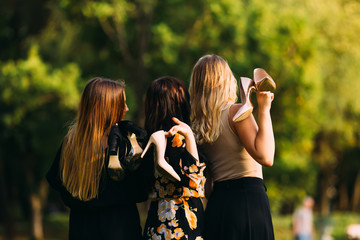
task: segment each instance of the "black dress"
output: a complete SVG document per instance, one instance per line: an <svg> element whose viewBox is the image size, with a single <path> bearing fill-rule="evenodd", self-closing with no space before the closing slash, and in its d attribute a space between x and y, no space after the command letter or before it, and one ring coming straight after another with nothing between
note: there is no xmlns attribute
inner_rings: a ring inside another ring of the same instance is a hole
<svg viewBox="0 0 360 240"><path fill-rule="evenodd" d="M97 239L137 240L141 238L141 229L139 215L135 202L141 202L147 199L149 188L149 178L152 179L150 168L153 168L153 164L148 161L142 163L138 169L130 173L121 181L115 181L108 177L105 169L102 173L98 197L87 201L82 201L72 196L63 185L59 175L59 167L61 146L46 177L49 183L52 187L60 193L63 201L70 209L69 235L69 239ZM105 163L107 166L108 157Z"/></svg>
<svg viewBox="0 0 360 240"><path fill-rule="evenodd" d="M202 240L204 220L204 211L201 199L204 197L204 189L205 179L204 175L205 163L194 158L182 145L178 146L170 141L171 139L169 138L165 155L170 164L181 178L181 182L175 182L155 171L155 182L153 186L153 190L149 197L152 201L150 207L144 229L144 239L168 240L172 239L177 240L181 239ZM146 159L153 161L153 154L151 150L146 156Z"/></svg>

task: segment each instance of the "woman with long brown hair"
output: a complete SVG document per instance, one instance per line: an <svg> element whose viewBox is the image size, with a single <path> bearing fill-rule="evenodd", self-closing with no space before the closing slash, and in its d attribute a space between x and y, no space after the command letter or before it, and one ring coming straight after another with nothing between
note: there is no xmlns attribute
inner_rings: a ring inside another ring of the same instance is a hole
<svg viewBox="0 0 360 240"><path fill-rule="evenodd" d="M201 199L204 197L204 186L205 180L204 175L205 163L200 161L193 133L189 125L190 121L190 105L188 92L183 82L176 78L168 76L164 76L153 81L147 91L145 103L145 129L150 137L147 146L144 151L145 157L144 161L155 162L155 168L153 189L150 195L151 203L144 230L144 239L154 239L162 240L178 239L201 240L203 232L203 207ZM166 161L168 162L169 166L158 166L157 162ZM155 146L154 151L147 151L153 143Z"/></svg>
<svg viewBox="0 0 360 240"><path fill-rule="evenodd" d="M59 191L64 202L70 209L69 239L141 239L140 221L136 203L147 199L146 192L143 188L144 170L147 166L140 166L137 170L130 172L120 181L116 181L109 177L107 169L109 157L108 134L116 128L116 124L123 119L128 110L123 83L98 77L93 79L88 82L82 94L80 103L75 122L70 128L47 175L47 180L52 187ZM114 144L113 139L109 144ZM114 145L109 147L114 150Z"/></svg>

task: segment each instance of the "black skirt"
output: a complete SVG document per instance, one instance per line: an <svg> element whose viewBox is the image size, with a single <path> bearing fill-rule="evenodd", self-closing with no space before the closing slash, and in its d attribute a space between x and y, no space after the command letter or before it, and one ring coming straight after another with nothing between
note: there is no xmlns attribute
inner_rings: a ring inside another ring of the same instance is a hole
<svg viewBox="0 0 360 240"><path fill-rule="evenodd" d="M204 232L205 240L219 240L223 239L230 240L274 240L274 234L268 197L266 193L266 189L262 179L254 177L245 177L240 179L223 181L214 183L213 191L209 199L205 213L205 230Z"/></svg>
<svg viewBox="0 0 360 240"><path fill-rule="evenodd" d="M97 240L101 239L108 240L141 240L141 228L138 210L135 203L131 204L126 204L118 206L108 207L96 209L80 210L76 209L70 211L69 240L78 240L83 239L92 240Z"/></svg>

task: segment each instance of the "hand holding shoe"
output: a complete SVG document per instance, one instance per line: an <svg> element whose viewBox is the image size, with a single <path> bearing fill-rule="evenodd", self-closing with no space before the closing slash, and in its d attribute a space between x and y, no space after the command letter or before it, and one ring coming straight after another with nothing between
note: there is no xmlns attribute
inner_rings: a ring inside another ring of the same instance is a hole
<svg viewBox="0 0 360 240"><path fill-rule="evenodd" d="M260 91L262 92L257 92L257 99L259 110L260 111L266 111L270 110L272 101L273 101L274 97L274 93L267 91Z"/></svg>

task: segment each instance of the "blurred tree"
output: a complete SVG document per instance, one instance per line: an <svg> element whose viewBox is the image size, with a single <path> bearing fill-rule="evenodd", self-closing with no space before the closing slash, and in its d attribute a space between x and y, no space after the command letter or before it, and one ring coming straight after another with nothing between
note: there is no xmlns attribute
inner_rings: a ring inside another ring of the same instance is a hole
<svg viewBox="0 0 360 240"><path fill-rule="evenodd" d="M79 98L78 83L80 76L80 72L76 64L69 64L60 69L53 69L39 58L37 47L32 47L26 60L12 61L5 62L0 65L0 108L1 112L0 123L0 142L1 146L0 159L1 178L0 191L2 197L0 206L1 220L6 227L7 239L14 239L14 221L18 213L31 219L31 236L35 239L43 239L42 218L42 208L47 196L47 184L44 180L44 176L55 153L66 130L64 123L73 118Z"/></svg>
<svg viewBox="0 0 360 240"><path fill-rule="evenodd" d="M231 0L221 2L213 1L183 1L173 0L159 3L158 1L133 1L117 0L95 1L62 1L51 2L48 7L53 10L47 25L40 35L34 36L34 40L41 43L41 53L48 61L63 64L67 61L74 61L80 64L85 77L102 74L112 78L123 78L129 86L127 90L131 118L141 124L143 117L143 100L148 83L154 79L164 75L173 75L182 79L187 82L193 65L199 57L208 52L240 59L239 55L243 50L240 37L242 25L238 24L241 17L242 2Z"/></svg>
<svg viewBox="0 0 360 240"><path fill-rule="evenodd" d="M339 177L349 174L347 166L359 167L355 159L360 157L349 156L348 152L354 152L360 145L359 139L360 129L359 121L360 113L360 99L356 96L360 89L360 85L358 71L360 67L360 44L357 38L360 31L360 3L357 1L346 1L338 0L327 4L321 5L321 10L314 16L318 36L321 36L321 45L319 46L318 61L319 70L323 79L322 84L323 92L320 105L317 116L319 120L319 128L314 141L315 148L313 154L314 160L319 164L321 172L319 183L321 213L326 216L331 209L331 202L336 196L340 199L345 199L349 197L346 193L337 189L336 186L341 186L345 181ZM360 179L355 181L357 172L353 176L352 181L348 182L347 187L353 187L353 198L352 202L359 202ZM319 3L312 3L314 8L319 9ZM351 209L350 204L347 209Z"/></svg>
<svg viewBox="0 0 360 240"><path fill-rule="evenodd" d="M358 42L360 26L360 4L357 0L311 1L288 0L266 1L208 0L190 1L170 0L161 2L154 0L102 0L96 1L36 0L34 6L22 1L2 0L0 10L0 41L5 50L0 53L2 64L0 93L2 99L14 94L22 97L1 102L1 129L3 133L0 161L0 171L4 171L6 181L19 188L6 188L7 184L0 182L1 189L6 189L6 194L0 196L16 206L15 196L26 195L31 188L20 187L18 175L25 178L26 174L9 174L16 169L14 165L27 159L25 169L31 169L33 162L29 159L39 158L49 161L49 156L54 153L61 134L52 132L60 128L61 124L71 119L75 101L69 105L64 105L65 95L70 99L78 97L78 92L67 92L60 83L49 85L61 72L71 85L84 84L80 79L88 79L94 76L105 76L113 79L122 78L127 82L127 98L130 110L128 118L141 123L143 118L143 98L148 82L163 75L173 75L188 82L191 70L198 58L209 53L215 53L227 59L236 77L243 76L252 77L254 67L265 68L275 80L278 86L272 108L272 113L276 143L276 158L274 167L264 170L272 208L276 212L288 212L307 194L314 195L324 216L329 212L331 199L338 201L342 209L359 209L360 195L358 163L360 98L356 96L360 89L357 70L360 66L360 47ZM36 131L55 135L46 156L37 139L28 136ZM11 61L25 58L26 50L35 44L39 45L39 54L32 53L27 60ZM56 115L56 127L46 124L35 125ZM30 59L38 59L36 67L18 67L35 61ZM18 145L22 147L13 152L14 158L7 155ZM41 172L34 172L36 180L42 178ZM43 77L32 77L38 70ZM20 125L13 119L18 119L24 123ZM25 123L25 118L32 120Z"/></svg>
<svg viewBox="0 0 360 240"><path fill-rule="evenodd" d="M27 53L27 46L26 42L29 36L39 34L46 25L48 16L51 14L47 6L48 0L34 0L30 1L22 0L2 0L0 3L0 43L2 47L2 50L0 54L0 62L9 59L14 59L25 58Z"/></svg>
<svg viewBox="0 0 360 240"><path fill-rule="evenodd" d="M336 193L337 175L335 168L340 162L349 160L343 158L344 152L359 145L359 125L360 101L356 94L360 89L357 72L360 63L359 44L357 37L359 32L359 3L355 1L334 1L330 4L320 1L277 1L265 4L260 0L255 0L244 4L245 10L243 16L245 23L243 64L248 70L259 66L268 69L278 84L272 109L276 144L276 159L274 168L265 171L267 182L274 187L274 192L270 192L270 199L276 200L275 207L279 210L308 194L314 195L318 198L321 211L325 216L330 210L330 202ZM280 182L292 183L278 186Z"/></svg>

